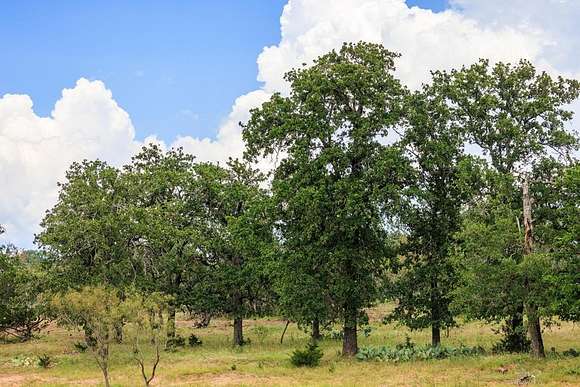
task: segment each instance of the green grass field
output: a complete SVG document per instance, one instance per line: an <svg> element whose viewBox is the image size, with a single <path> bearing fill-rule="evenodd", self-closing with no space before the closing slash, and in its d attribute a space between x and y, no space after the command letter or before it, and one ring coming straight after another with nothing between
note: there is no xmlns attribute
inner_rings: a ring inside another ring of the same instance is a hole
<svg viewBox="0 0 580 387"><path fill-rule="evenodd" d="M340 355L341 342L325 338L321 344L325 356L318 368L294 368L288 360L293 350L304 346L309 338L293 325L289 326L283 345L278 342L285 323L275 319L249 320L245 322L245 335L252 343L240 349L231 348L231 325L229 321L215 318L207 329L192 329L190 321L178 320L178 333L186 337L194 333L203 340L203 346L194 348L186 347L170 353L164 352L154 384L159 386L176 385L358 385L409 386L438 385L448 386L515 385L523 375L533 375L530 384L580 386L580 358L561 357L550 352L546 360L533 360L527 355L489 355L477 357L397 363L366 362L343 359ZM81 334L50 326L38 339L25 343L0 343L0 386L31 385L102 385L101 373L89 352L78 353L73 344L81 339ZM407 334L418 344L429 342L429 331L411 332L402 327L381 325L382 310L370 310L372 330L370 337L359 337L359 345L393 345L403 342ZM113 385L134 386L142 384L138 367L132 359L129 346L112 346L111 379ZM470 323L449 332L449 337L443 336L444 345L480 345L489 349L498 338L492 331L491 327L476 323ZM554 347L557 352L580 347L580 327L568 323L546 329L544 336L547 353ZM37 356L45 353L51 356L54 364L48 370L36 366ZM26 358L31 359L32 365L26 365Z"/></svg>

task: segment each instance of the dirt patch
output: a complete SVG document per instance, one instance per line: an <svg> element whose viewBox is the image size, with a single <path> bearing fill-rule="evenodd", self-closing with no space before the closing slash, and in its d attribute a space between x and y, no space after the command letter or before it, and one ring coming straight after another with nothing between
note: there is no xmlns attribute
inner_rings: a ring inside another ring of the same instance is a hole
<svg viewBox="0 0 580 387"><path fill-rule="evenodd" d="M19 386L24 384L24 382L28 381L29 377L24 375L0 375L0 385L3 386Z"/></svg>
<svg viewBox="0 0 580 387"><path fill-rule="evenodd" d="M47 385L45 384L63 383L75 385L99 385L102 381L99 379L86 379L78 381L74 381L52 377L47 377L42 375L34 374L13 374L11 375L0 375L0 386L4 387L7 386L13 387L34 384Z"/></svg>
<svg viewBox="0 0 580 387"><path fill-rule="evenodd" d="M268 385L289 385L294 384L291 380L281 377L273 377L259 376L251 374L247 374L236 372L230 372L232 373L216 374L210 374L190 375L188 378L180 380L179 384L185 383L186 384L196 384L218 386L238 386L242 385L245 386Z"/></svg>

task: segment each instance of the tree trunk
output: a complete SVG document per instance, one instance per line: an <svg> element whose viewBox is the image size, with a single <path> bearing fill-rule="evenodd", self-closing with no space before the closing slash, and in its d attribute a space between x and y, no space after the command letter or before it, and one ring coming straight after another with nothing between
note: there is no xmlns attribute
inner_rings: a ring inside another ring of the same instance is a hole
<svg viewBox="0 0 580 387"><path fill-rule="evenodd" d="M175 338L176 332L176 309L174 304L170 303L168 307L167 329L167 335L168 339L170 339Z"/></svg>
<svg viewBox="0 0 580 387"><path fill-rule="evenodd" d="M108 365L109 355L109 343L108 345L109 336L107 332L104 336L99 339L96 343L96 347L92 349L97 360L97 362L102 371L105 382L105 386L109 387L110 385Z"/></svg>
<svg viewBox="0 0 580 387"><path fill-rule="evenodd" d="M243 333L242 309L243 309L242 295L238 287L235 287L233 291L232 297L234 321L234 329L233 340L234 346L241 346L244 344ZM242 261L241 257L235 256L232 262L233 266L239 270L242 265ZM238 205L241 206L241 203Z"/></svg>
<svg viewBox="0 0 580 387"><path fill-rule="evenodd" d="M313 341L317 341L321 339L320 328L320 323L318 319L314 319L312 323L312 334L311 338Z"/></svg>
<svg viewBox="0 0 580 387"><path fill-rule="evenodd" d="M528 255L532 253L533 247L533 231L532 208L532 203L529 192L529 188L528 177L526 176L522 187L523 195L523 211L524 233L524 255Z"/></svg>
<svg viewBox="0 0 580 387"><path fill-rule="evenodd" d="M343 333L343 350L342 352L343 356L354 356L358 352L357 333L357 315L356 310L349 306L347 306L345 312L345 317Z"/></svg>
<svg viewBox="0 0 580 387"><path fill-rule="evenodd" d="M102 370L105 381L105 387L110 387L110 381L109 377L108 370L107 368L103 368Z"/></svg>
<svg viewBox="0 0 580 387"><path fill-rule="evenodd" d="M280 340L280 344L283 344L283 340L288 327L290 323L290 320L287 320L286 323L285 327L282 333Z"/></svg>
<svg viewBox="0 0 580 387"><path fill-rule="evenodd" d="M243 321L241 317L238 317L234 318L234 328L233 341L235 346L241 346L244 344L243 335Z"/></svg>
<svg viewBox="0 0 580 387"><path fill-rule="evenodd" d="M537 308L534 304L533 300L528 299L525 309L528 320L528 334L530 335L532 352L533 356L542 358L545 357L540 321L538 314ZM532 200L529 191L529 184L527 174L522 187L523 193L524 241L524 255L532 254L533 250L533 231L532 208ZM528 298L531 298L528 293Z"/></svg>
<svg viewBox="0 0 580 387"><path fill-rule="evenodd" d="M433 347L439 346L441 342L440 321L439 305L440 299L437 292L437 280L434 275L431 279L430 288L431 286L430 292L431 312L430 310L431 316L432 344Z"/></svg>
<svg viewBox="0 0 580 387"><path fill-rule="evenodd" d="M441 342L441 334L440 329L438 326L434 325L432 327L432 346L435 347L440 346Z"/></svg>
<svg viewBox="0 0 580 387"><path fill-rule="evenodd" d="M123 324L121 323L117 324L116 323L114 327L115 333L115 341L120 344L121 343L123 342Z"/></svg>
<svg viewBox="0 0 580 387"><path fill-rule="evenodd" d="M545 354L540 322L537 312L536 306L531 305L526 305L526 313L528 320L528 333L530 337L531 341L531 352L534 357L543 358L545 357Z"/></svg>

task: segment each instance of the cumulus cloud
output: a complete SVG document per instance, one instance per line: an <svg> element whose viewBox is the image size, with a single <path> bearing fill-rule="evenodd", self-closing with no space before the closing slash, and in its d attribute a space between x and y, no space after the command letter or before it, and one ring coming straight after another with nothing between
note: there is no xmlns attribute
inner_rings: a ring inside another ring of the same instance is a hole
<svg viewBox="0 0 580 387"><path fill-rule="evenodd" d="M177 147L183 147L184 150L197 156L199 160L223 162L227 161L228 157L241 157L244 150L244 146L239 123L249 120L249 110L259 106L270 97L270 94L263 90L257 90L246 94L237 98L229 115L220 128L215 139L205 138L201 139L188 136L180 136L173 142L172 146Z"/></svg>
<svg viewBox="0 0 580 387"><path fill-rule="evenodd" d="M6 226L7 232L4 237L20 244L29 245L45 210L53 204L57 194L57 181L62 180L69 165L76 160L99 158L118 164L127 160L138 145L134 140L135 132L129 116L113 99L111 93L102 82L80 79L73 88L63 90L62 94L49 117L40 117L35 114L32 101L28 95L4 95L0 100L0 222Z"/></svg>
<svg viewBox="0 0 580 387"><path fill-rule="evenodd" d="M335 0L331 2L314 0L292 0L285 6L281 21L282 40L278 45L265 48L258 58L259 70L258 79L265 83L264 89L269 91L286 89L282 76L288 69L310 61L329 50L337 48L344 42L362 40L381 43L391 50L401 53L403 57L397 62L399 77L411 87L416 87L427 78L431 69L446 69L475 61L482 56L495 60L512 60L523 57L535 58L546 43L533 27L515 28L511 25L491 26L480 23L453 10L437 13L416 7L409 8L403 0Z"/></svg>
<svg viewBox="0 0 580 387"><path fill-rule="evenodd" d="M404 0L289 0L280 19L282 40L276 45L264 48L257 60L258 70L257 79L263 83L261 88L237 98L229 115L217 131L215 138L200 138L181 136L166 145L153 134L141 142L135 140L134 129L128 114L118 106L102 82L80 79L73 89L66 89L49 117L39 117L33 112L31 99L24 95L5 95L0 101L0 223L7 224L9 233L4 237L28 246L43 212L56 200L56 181L61 180L68 165L75 160L98 157L116 164L124 163L143 143L156 142L164 147L181 146L202 160L225 161L230 156L239 157L243 152L244 147L238 122L247 120L251 108L259 106L275 91L288 92L288 86L283 79L283 74L292 68L311 61L328 50L339 48L343 42L362 40L381 43L389 49L403 54L397 63L398 76L410 87L415 88L428 79L430 70L451 68L474 62L481 56L496 61L515 61L521 58L530 59L542 69L571 76L580 75L580 62L576 57L580 44L580 27L576 24L580 14L580 2L575 0L451 0L452 9L437 13L415 7L408 7Z"/></svg>

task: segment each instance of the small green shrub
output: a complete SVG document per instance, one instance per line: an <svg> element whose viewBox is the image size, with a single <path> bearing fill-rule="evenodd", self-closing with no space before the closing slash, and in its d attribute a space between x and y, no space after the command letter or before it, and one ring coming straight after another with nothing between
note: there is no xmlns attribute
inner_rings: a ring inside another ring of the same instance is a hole
<svg viewBox="0 0 580 387"><path fill-rule="evenodd" d="M397 344L396 347L398 350L403 349L413 349L415 346L415 344L407 334L405 337L405 342L403 343Z"/></svg>
<svg viewBox="0 0 580 387"><path fill-rule="evenodd" d="M185 338L179 335L176 335L176 336L167 340L166 345L166 351L174 351L178 348L182 348L186 346L186 342Z"/></svg>
<svg viewBox="0 0 580 387"><path fill-rule="evenodd" d="M575 367L577 368L572 368L567 370L565 373L567 375L574 375L572 376L580 375L580 367Z"/></svg>
<svg viewBox="0 0 580 387"><path fill-rule="evenodd" d="M319 365L320 361L323 356L323 352L319 348L316 342L310 342L307 346L305 350L295 350L292 355L290 360L293 365L297 367L307 366L310 367L314 367Z"/></svg>
<svg viewBox="0 0 580 387"><path fill-rule="evenodd" d="M367 326L362 327L361 333L362 333L364 337L369 337L372 332L373 328L369 325L365 325Z"/></svg>
<svg viewBox="0 0 580 387"><path fill-rule="evenodd" d="M522 353L529 352L531 343L522 327L514 328L504 325L495 333L502 334L502 338L492 348L492 353L496 354L507 353Z"/></svg>
<svg viewBox="0 0 580 387"><path fill-rule="evenodd" d="M39 356L38 355L38 360L37 362L38 366L45 369L50 367L52 365L52 361L51 357L47 354L43 354Z"/></svg>
<svg viewBox="0 0 580 387"><path fill-rule="evenodd" d="M88 349L88 345L86 343L80 342L76 342L73 344L75 348L78 352L83 353Z"/></svg>
<svg viewBox="0 0 580 387"><path fill-rule="evenodd" d="M191 334L188 339L188 343L190 347L200 346L202 345L202 341L194 334Z"/></svg>
<svg viewBox="0 0 580 387"><path fill-rule="evenodd" d="M580 356L580 352L574 349L575 348L571 348L563 352L563 355L567 357L576 357Z"/></svg>

